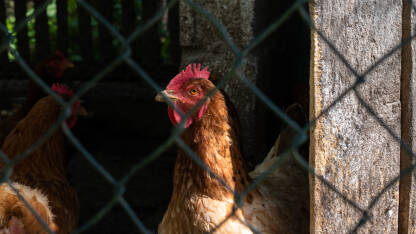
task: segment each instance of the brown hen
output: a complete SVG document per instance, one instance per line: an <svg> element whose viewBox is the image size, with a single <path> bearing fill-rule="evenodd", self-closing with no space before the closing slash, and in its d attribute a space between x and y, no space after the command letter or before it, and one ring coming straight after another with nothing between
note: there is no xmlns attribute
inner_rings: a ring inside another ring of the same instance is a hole
<svg viewBox="0 0 416 234"><path fill-rule="evenodd" d="M14 182L42 191L48 199L54 218L58 230L57 233L66 234L72 232L77 225L79 213L79 203L76 192L70 185L66 175L66 169L65 167L67 158L66 151L66 138L60 127L43 143L39 146L30 154L14 166L13 174L10 179ZM39 100L30 111L17 125L10 133L5 140L2 149L11 160L23 152L45 134L48 129L56 122L62 110L61 105L50 95ZM73 104L71 116L67 118L66 123L71 129L77 121L77 116L86 112L78 101ZM71 90L61 85L54 84L51 88L67 101L73 94ZM4 166L4 162L0 162L0 171Z"/></svg>
<svg viewBox="0 0 416 234"><path fill-rule="evenodd" d="M266 158L253 172L249 173L245 167L236 131L236 122L230 115L226 102L222 93L217 91L189 118L185 120L185 129L181 136L183 140L199 157L206 166L227 184L232 191L228 189L190 158L183 149L179 150L174 170L173 183L173 193L168 208L158 229L158 233L205 233L209 232L222 233L253 233L246 223L261 233L309 233L309 218L308 173L291 158L275 171L262 183L249 192L243 199L242 207L235 207L236 197L234 191L240 193L258 176L268 169L277 159L276 155L289 145L295 135L293 131L287 128L281 133L275 145ZM182 117L176 110L186 113L211 90L215 88L214 84L209 80L209 73L206 68L201 70L199 65L189 65L186 69L172 79L165 90L155 98L159 101L164 101L163 95L174 103L175 108L168 107L168 115L173 124L181 123ZM232 212L236 208L235 215L227 218Z"/></svg>
<svg viewBox="0 0 416 234"><path fill-rule="evenodd" d="M18 109L16 113L6 119L0 121L0 145L2 145L6 137L21 119L25 117L27 113L31 110L34 104L40 99L47 95L31 78L26 99L23 105ZM74 66L64 55L61 51L56 51L55 54L51 55L42 61L38 63L35 67L35 72L46 84L51 85L55 82L58 82L63 75L64 71L69 68Z"/></svg>

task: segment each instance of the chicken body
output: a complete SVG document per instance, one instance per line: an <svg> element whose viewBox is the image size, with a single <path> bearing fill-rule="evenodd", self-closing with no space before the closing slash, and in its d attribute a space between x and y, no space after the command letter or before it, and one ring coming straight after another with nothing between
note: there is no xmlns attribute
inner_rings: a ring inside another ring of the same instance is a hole
<svg viewBox="0 0 416 234"><path fill-rule="evenodd" d="M6 184L2 184L0 187L0 218L0 234L34 233L39 234L46 234L47 232L43 226L38 221L15 192L15 191ZM56 226L53 221L54 217L49 206L49 202L46 196L40 191L18 183L11 183L49 227L51 231L56 231Z"/></svg>
<svg viewBox="0 0 416 234"><path fill-rule="evenodd" d="M204 233L208 232L223 233L253 233L248 225L261 233L308 233L309 225L308 174L293 159L289 160L258 186L249 192L243 199L242 207L235 209L235 216L229 217L235 207L236 198L234 193L226 188L215 178L191 159L181 148L178 153L173 176L174 190L168 208L158 229L159 233ZM181 136L183 140L199 157L205 165L228 185L230 189L239 193L243 191L256 177L269 168L277 158L276 154L282 150L281 138L277 140L276 144L264 161L252 173L248 174L244 164L235 128L235 121L231 118L223 96L218 90L201 108L196 114L185 122L191 122ZM207 79L202 79L197 76L183 82L178 90L166 90L165 94L185 113L189 110L183 103L187 103L191 106L198 101L209 91L216 87ZM280 136L293 137L291 131L287 130ZM182 99L189 92L191 100L182 101ZM170 109L169 117L175 116ZM198 94L194 95L195 88ZM202 109L204 114L200 115Z"/></svg>
<svg viewBox="0 0 416 234"><path fill-rule="evenodd" d="M30 82L26 99L22 107L19 108L16 113L0 122L0 145L2 145L5 139L12 129L13 130L18 122L27 115L28 112L30 111L37 101L46 96L45 92L31 79ZM74 66L60 51L56 51L56 53L50 56L44 60L38 63L35 67L35 73L41 78L49 85L52 85L52 83L57 82L62 77L65 70L69 68Z"/></svg>
<svg viewBox="0 0 416 234"><path fill-rule="evenodd" d="M66 177L65 167L66 163L66 140L62 131L59 127L46 141L35 149L32 153L15 165L11 179L13 181L41 191L46 195L49 201L52 212L55 217L55 222L58 227L58 233L67 234L74 230L78 222L79 208L79 203L76 192L70 185ZM5 139L2 149L5 154L11 159L17 156L23 152L39 139L56 121L61 111L61 107L50 95L39 100L27 115L17 125ZM0 162L0 171L4 166L4 162Z"/></svg>

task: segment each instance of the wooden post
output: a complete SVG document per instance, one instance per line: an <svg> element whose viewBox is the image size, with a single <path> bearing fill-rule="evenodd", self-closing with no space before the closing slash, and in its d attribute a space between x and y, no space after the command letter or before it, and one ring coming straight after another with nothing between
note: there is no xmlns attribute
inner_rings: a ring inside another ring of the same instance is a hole
<svg viewBox="0 0 416 234"><path fill-rule="evenodd" d="M176 4L169 10L168 15L168 28L171 42L170 46L171 50L171 58L173 63L176 64L180 64L181 57L181 53L179 37L179 4Z"/></svg>
<svg viewBox="0 0 416 234"><path fill-rule="evenodd" d="M374 197L394 178L400 174L400 145L371 115L358 100L352 91L340 101L325 115L319 119L311 132L311 164L315 170L332 184L348 198L354 201L362 208L367 208ZM401 1L385 0L351 1L335 0L331 1L313 0L310 4L310 14L315 25L338 49L358 72L362 73L401 41L402 13ZM311 36L312 43L311 54L311 118L316 117L327 107L345 90L355 82L356 78L340 59L314 30ZM400 95L401 55L400 50L390 56L365 77L366 81L359 86L358 92L394 133L400 137L401 109ZM362 213L349 204L315 177L311 177L311 233L350 233L360 220ZM399 183L395 184L386 190L369 213L372 218L359 229L359 233L398 233Z"/></svg>
<svg viewBox="0 0 416 234"><path fill-rule="evenodd" d="M146 44L146 46L141 46L140 51L140 62L146 67L150 68L158 66L160 63L160 53L161 49L160 36L158 30L158 24L156 24L141 36L139 40L142 44ZM161 0L143 0L142 7L143 7L142 14L143 22L146 22L154 16L160 8L161 4Z"/></svg>
<svg viewBox="0 0 416 234"><path fill-rule="evenodd" d="M134 0L123 0L122 3L122 31L125 36L127 36L131 34L137 25L136 26L136 22L135 7Z"/></svg>
<svg viewBox="0 0 416 234"><path fill-rule="evenodd" d="M25 62L30 62L29 59L29 51L28 36L28 32L27 23L25 27L21 28L19 32L17 32L17 49L21 57L27 61ZM23 1L15 1L15 14L16 22L15 26L19 24L21 22L26 18L26 1L22 0Z"/></svg>
<svg viewBox="0 0 416 234"><path fill-rule="evenodd" d="M58 26L57 35L57 40L58 49L65 54L67 54L68 44L68 1L66 0L58 0L56 4L57 4L57 22Z"/></svg>
<svg viewBox="0 0 416 234"><path fill-rule="evenodd" d="M107 28L100 22L99 23L99 49L100 49L99 53L104 62L105 61L114 60L115 58L115 51L112 43L113 37ZM95 6L96 8L102 16L106 18L109 22L113 22L113 14L112 16L114 6L112 0L104 1L99 1L95 0Z"/></svg>
<svg viewBox="0 0 416 234"><path fill-rule="evenodd" d="M402 139L409 145L413 152L416 152L416 98L416 43L414 40L402 48L402 69L401 92L402 109L401 113L402 117L401 121ZM413 173L403 176L400 182L400 200L399 233L406 234L416 233L416 173L414 170ZM403 22L402 31L403 39L405 40L416 33L414 26L416 22L416 13L408 0L403 0ZM401 170L404 170L412 165L416 163L415 158L410 155L406 150L402 149L400 162Z"/></svg>
<svg viewBox="0 0 416 234"><path fill-rule="evenodd" d="M3 23L1 24L6 25L6 13L5 2L4 0L0 0L0 23ZM2 63L3 64L8 62L8 51L7 49L0 53L0 63ZM6 41L4 41L6 37L4 32L0 32L0 43L4 43Z"/></svg>
<svg viewBox="0 0 416 234"><path fill-rule="evenodd" d="M91 17L89 13L81 6L78 4L77 10L78 16L79 38L80 47L81 51L81 55L84 60L91 61L93 58L93 51L92 34ZM90 4L90 1L86 0L83 0L86 2Z"/></svg>
<svg viewBox="0 0 416 234"><path fill-rule="evenodd" d="M50 38L49 34L48 17L45 8L45 10L36 17L35 22L35 35L36 41L35 52L36 56L35 57L35 61L38 61L43 59L49 55L50 53ZM35 9L39 8L43 3L44 1L40 0L36 0L34 1L35 5Z"/></svg>
<svg viewBox="0 0 416 234"><path fill-rule="evenodd" d="M135 10L135 1L133 0L123 0L122 3L122 32L124 36L128 37L136 28L139 23L137 19L137 16ZM130 44L132 50L132 54L134 58L138 58L140 44L138 39L136 37L136 40L132 41Z"/></svg>

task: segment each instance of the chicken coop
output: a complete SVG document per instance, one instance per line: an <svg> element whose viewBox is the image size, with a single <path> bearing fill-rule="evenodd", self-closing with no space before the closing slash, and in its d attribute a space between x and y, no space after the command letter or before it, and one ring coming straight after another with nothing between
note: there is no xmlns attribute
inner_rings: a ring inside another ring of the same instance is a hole
<svg viewBox="0 0 416 234"><path fill-rule="evenodd" d="M117 0L108 1L88 0L0 0L0 113L0 131L7 124L8 132L0 132L0 139L5 136L2 152L10 152L9 136L21 131L19 124L28 117L39 100L59 89L51 87L52 83L64 83L81 102L87 113L77 119L75 126L69 131L64 125L65 118L48 123L66 136L65 178L76 192L79 202L79 220L73 233L155 233L173 197L178 147L187 153L186 147L178 141L188 131L170 123L173 115L166 105L155 101L155 96L190 64L199 64L210 71L209 78L233 105L227 109L239 127L236 136L246 170L256 172L268 153L277 155L263 173L251 178L241 192L250 199L250 192L277 173L285 173L285 188L275 188L275 195L284 190L288 201L307 190L303 200L308 206L302 212L309 214L296 222L309 230L299 233L414 233L416 229L415 215L414 130L414 26L416 6L410 1L325 1L311 0L289 1ZM10 163L0 153L0 167L4 164L1 182L11 183L16 175L6 169ZM42 140L37 142L39 149L56 135L45 132ZM26 107L26 111L12 129L7 121L22 113ZM303 114L294 116L289 110L296 102ZM55 56L67 64L56 71ZM283 214L293 212L294 208L283 204ZM241 222L254 234L258 231L248 223ZM198 152L191 152L189 157L198 162ZM31 149L20 161L30 158L35 149ZM298 180L294 173L300 169L304 178ZM225 174L218 177L220 182L230 176ZM209 174L209 166L198 164ZM286 134L286 129L293 129L293 135ZM0 233L7 225L0 222ZM208 94L210 102L215 94Z"/></svg>

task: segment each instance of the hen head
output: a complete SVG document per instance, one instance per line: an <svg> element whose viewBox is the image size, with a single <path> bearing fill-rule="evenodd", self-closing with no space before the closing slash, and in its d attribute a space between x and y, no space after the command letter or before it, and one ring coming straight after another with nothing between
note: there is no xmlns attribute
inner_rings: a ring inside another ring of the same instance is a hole
<svg viewBox="0 0 416 234"><path fill-rule="evenodd" d="M179 110L184 114L191 110L207 93L215 87L213 83L209 79L210 73L207 68L201 69L201 64L190 64L170 81L165 90L158 94L155 98L156 101L163 102L168 98L174 103L174 108L168 106L168 114L171 121L174 125L179 124L182 118L178 112ZM189 127L192 124L193 120L201 118L206 111L210 101L208 98L196 112L190 117L186 119L185 128Z"/></svg>
<svg viewBox="0 0 416 234"><path fill-rule="evenodd" d="M36 66L36 73L41 76L46 76L42 78L61 78L66 69L73 67L74 67L74 64L68 60L62 52L57 50L54 54L50 56Z"/></svg>
<svg viewBox="0 0 416 234"><path fill-rule="evenodd" d="M77 121L79 115L84 115L84 117L87 113L85 109L78 100L72 104L71 115L66 119L66 123L69 128L73 128L75 125ZM52 90L59 94L63 99L68 101L69 99L73 97L73 91L63 84L55 83L52 85Z"/></svg>

